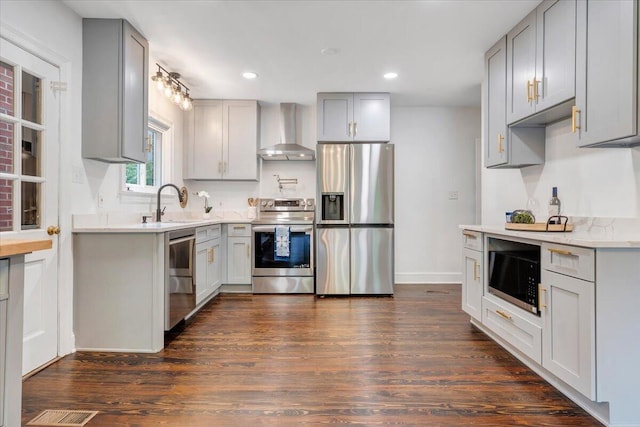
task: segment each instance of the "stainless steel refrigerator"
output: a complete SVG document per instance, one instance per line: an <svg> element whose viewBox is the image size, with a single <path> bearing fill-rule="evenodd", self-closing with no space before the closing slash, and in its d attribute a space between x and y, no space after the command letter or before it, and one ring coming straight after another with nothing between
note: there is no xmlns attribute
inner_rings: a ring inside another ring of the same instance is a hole
<svg viewBox="0 0 640 427"><path fill-rule="evenodd" d="M317 144L317 159L316 266L316 295L362 295L393 295L394 271L394 145L386 143L369 144Z"/></svg>

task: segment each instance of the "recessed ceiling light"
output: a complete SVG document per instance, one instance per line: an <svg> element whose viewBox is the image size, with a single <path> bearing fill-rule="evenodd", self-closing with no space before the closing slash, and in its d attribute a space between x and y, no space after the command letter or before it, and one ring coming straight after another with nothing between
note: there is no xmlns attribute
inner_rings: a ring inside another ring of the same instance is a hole
<svg viewBox="0 0 640 427"><path fill-rule="evenodd" d="M329 55L334 55L338 53L339 53L339 49L331 47L326 47L328 48L324 48L320 51L322 55L331 56Z"/></svg>
<svg viewBox="0 0 640 427"><path fill-rule="evenodd" d="M386 79L394 79L398 77L398 74L394 72L389 72L387 73L386 73L382 76Z"/></svg>
<svg viewBox="0 0 640 427"><path fill-rule="evenodd" d="M258 77L258 74L254 72L245 72L241 75L246 79L250 79L248 80L254 79Z"/></svg>

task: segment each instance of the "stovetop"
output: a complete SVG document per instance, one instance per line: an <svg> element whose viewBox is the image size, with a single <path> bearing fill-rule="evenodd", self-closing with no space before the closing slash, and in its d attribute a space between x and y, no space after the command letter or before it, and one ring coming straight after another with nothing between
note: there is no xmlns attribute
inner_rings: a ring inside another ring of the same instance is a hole
<svg viewBox="0 0 640 427"><path fill-rule="evenodd" d="M312 198L308 199L300 198L292 198L290 199L261 199L257 218L253 220L253 224L313 224L315 219L315 200Z"/></svg>

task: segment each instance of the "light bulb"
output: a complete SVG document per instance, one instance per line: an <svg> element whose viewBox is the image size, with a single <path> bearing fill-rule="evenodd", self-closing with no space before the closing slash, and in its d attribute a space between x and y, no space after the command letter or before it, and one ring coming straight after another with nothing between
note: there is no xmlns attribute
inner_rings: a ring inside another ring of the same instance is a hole
<svg viewBox="0 0 640 427"><path fill-rule="evenodd" d="M173 89L170 81L169 82L169 79L165 80L163 93L167 98L171 98L173 93Z"/></svg>
<svg viewBox="0 0 640 427"><path fill-rule="evenodd" d="M171 98L173 102L179 105L181 104L183 97L183 95L178 85L174 89L173 93L172 98Z"/></svg>
<svg viewBox="0 0 640 427"><path fill-rule="evenodd" d="M180 108L184 111L190 111L191 101L189 97L187 93L183 98L181 104L180 103Z"/></svg>

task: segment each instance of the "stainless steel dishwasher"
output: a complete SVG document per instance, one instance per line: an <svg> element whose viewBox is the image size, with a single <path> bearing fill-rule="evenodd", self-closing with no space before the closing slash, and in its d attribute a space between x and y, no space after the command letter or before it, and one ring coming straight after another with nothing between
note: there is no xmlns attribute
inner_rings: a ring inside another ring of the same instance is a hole
<svg viewBox="0 0 640 427"><path fill-rule="evenodd" d="M195 265L195 257L194 253L195 243L195 228L188 228L172 231L166 233L165 254L165 330L169 330L196 308L196 293L194 277Z"/></svg>

